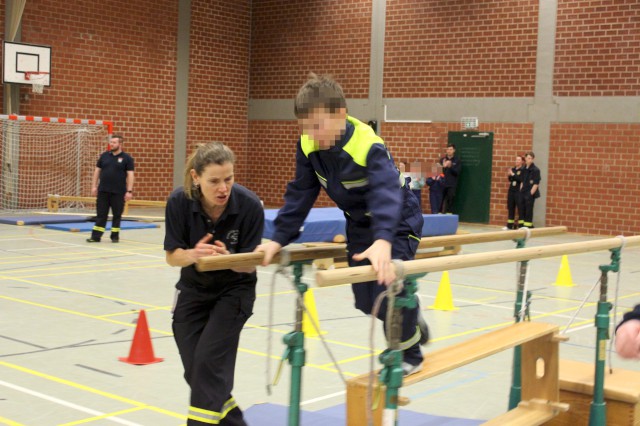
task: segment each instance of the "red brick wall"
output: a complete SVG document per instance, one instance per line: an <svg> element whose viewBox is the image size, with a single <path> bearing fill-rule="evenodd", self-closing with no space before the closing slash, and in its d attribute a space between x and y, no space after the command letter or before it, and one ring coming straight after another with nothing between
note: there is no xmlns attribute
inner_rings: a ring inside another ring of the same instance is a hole
<svg viewBox="0 0 640 426"><path fill-rule="evenodd" d="M505 123L481 123L479 131L494 132L492 177L491 182L490 213L490 223L499 225L506 224L507 216L506 200L507 196L508 182L506 176L506 169L514 164L516 155L522 154L529 149L533 129L531 124ZM460 123L405 124L401 123L385 123L382 127L382 135L396 162L402 160L410 162L415 161L423 161L431 165L444 155L449 131L460 131ZM425 213L430 213L428 193L428 188L422 191L422 206Z"/></svg>
<svg viewBox="0 0 640 426"><path fill-rule="evenodd" d="M640 3L636 0L578 0L572 1L558 2L558 21L556 39L556 51L554 77L554 96L640 96L640 8Z"/></svg>
<svg viewBox="0 0 640 426"><path fill-rule="evenodd" d="M29 100L22 100L19 111L23 115L102 119L114 121L114 132L123 133L126 139L124 147L136 160L136 198L164 200L173 187L173 154L175 134L176 71L178 16L178 2L165 0L144 0L135 4L122 0L108 0L101 2L34 0L27 3L23 16L22 42L52 46L52 85L41 95L32 94L27 86L21 89L23 95L29 94ZM246 144L248 132L247 116L250 46L250 1L221 0L217 2L194 0L192 4L191 29L190 88L188 109L187 152L197 143L218 140L229 144L238 156L240 181L248 171L241 163L246 160Z"/></svg>
<svg viewBox="0 0 640 426"><path fill-rule="evenodd" d="M217 1L196 0L192 1L191 30L191 46L188 119L188 154L196 143L215 141L223 142L233 149L237 157L236 180L241 183L246 183L251 170L243 166L248 159L248 123L247 119L249 90L250 26L250 1L221 0Z"/></svg>
<svg viewBox="0 0 640 426"><path fill-rule="evenodd" d="M622 234L627 236L640 234L640 166L640 143L638 137L640 133L640 124L556 124L552 126L548 176L547 224L551 226L558 225L567 225L570 231L614 236Z"/></svg>
<svg viewBox="0 0 640 426"><path fill-rule="evenodd" d="M467 1L453 1L441 2L405 0L387 1L384 76L384 96L393 98L432 97L500 97L533 96L535 81L538 11L538 0L498 0L477 2Z"/></svg>
<svg viewBox="0 0 640 426"><path fill-rule="evenodd" d="M110 120L114 122L114 131L125 135L124 149L135 157L136 163L135 197L149 199L165 199L172 186L172 173L174 126L176 44L177 28L177 2L166 0L143 0L134 4L124 0L106 0L102 2L35 0L27 2L23 15L22 42L52 46L52 84L42 95L34 94L26 86L21 89L22 95L29 93L29 100L21 99L20 114L27 115Z"/></svg>
<svg viewBox="0 0 640 426"><path fill-rule="evenodd" d="M292 99L310 71L320 74L331 74L344 86L348 98L368 98L370 56L371 0L310 0L304 1L274 0L270 1L254 1L252 9L251 98L258 99L269 98Z"/></svg>
<svg viewBox="0 0 640 426"><path fill-rule="evenodd" d="M249 144L253 152L261 154L248 157L247 167L251 169L251 177L248 183L250 188L263 200L265 207L278 208L283 205L283 197L287 183L294 178L296 145L299 137L299 130L297 124L293 121L250 121ZM336 206L321 190L321 195L316 203L316 207Z"/></svg>

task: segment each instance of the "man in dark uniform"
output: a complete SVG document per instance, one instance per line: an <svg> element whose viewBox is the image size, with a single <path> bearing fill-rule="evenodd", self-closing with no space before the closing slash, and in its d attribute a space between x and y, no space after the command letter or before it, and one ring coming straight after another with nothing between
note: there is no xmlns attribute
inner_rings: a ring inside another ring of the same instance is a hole
<svg viewBox="0 0 640 426"><path fill-rule="evenodd" d="M515 166L508 169L508 176L509 184L507 202L508 212L507 229L517 229L521 226L524 226L524 219L522 215L520 197L520 189L523 177L523 168L525 161L522 156L518 155L515 162ZM515 221L515 215L516 207L518 210L519 220L517 224Z"/></svg>
<svg viewBox="0 0 640 426"><path fill-rule="evenodd" d="M322 188L345 214L346 224L348 261L350 266L372 265L377 274L378 282L352 284L356 308L371 315L376 298L395 278L390 259L410 260L414 258L421 236L423 220L418 201L409 188L403 176L396 167L383 141L367 124L347 115L345 98L341 86L329 77L312 75L300 90L295 101L295 112L302 132L297 145L295 178L286 186L285 203L274 222L276 229L271 241L256 248L265 253L263 265L268 264L277 251L297 238L299 230ZM428 341L428 329L417 307L404 310L400 345L403 350L403 370L405 375L421 371L423 358L419 345ZM386 319L386 299L377 315L384 323Z"/></svg>
<svg viewBox="0 0 640 426"><path fill-rule="evenodd" d="M521 199L522 215L524 219L523 226L529 228L533 228L533 211L535 199L540 197L540 193L538 188L541 180L541 175L540 170L534 163L535 155L532 151L525 153L525 164L523 180L520 193Z"/></svg>
<svg viewBox="0 0 640 426"><path fill-rule="evenodd" d="M449 214L453 213L453 207L458 181L462 166L460 159L455 155L456 147L454 143L447 144L446 155L439 160L443 168L444 178L444 192L443 197L442 212Z"/></svg>
<svg viewBox="0 0 640 426"><path fill-rule="evenodd" d="M109 144L110 150L103 153L98 159L92 180L92 195L97 196L97 214L91 237L86 241L91 243L100 241L105 229L110 207L113 215L111 233L111 240L115 243L119 242L120 224L125 202L131 200L133 196L134 172L134 159L122 150L123 137L119 135L112 135Z"/></svg>

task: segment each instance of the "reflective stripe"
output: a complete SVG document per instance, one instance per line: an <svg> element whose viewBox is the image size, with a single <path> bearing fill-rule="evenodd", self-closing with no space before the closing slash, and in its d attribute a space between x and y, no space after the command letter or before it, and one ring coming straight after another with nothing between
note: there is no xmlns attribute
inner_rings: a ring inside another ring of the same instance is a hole
<svg viewBox="0 0 640 426"><path fill-rule="evenodd" d="M349 189L358 188L368 186L369 182L368 179L364 178L366 179L362 179L354 181L345 181L341 182L344 188Z"/></svg>
<svg viewBox="0 0 640 426"><path fill-rule="evenodd" d="M188 419L195 420L203 423L212 424L219 424L222 419L233 409L237 407L237 403L233 397L224 403L221 412L217 412L196 407L190 406L188 415Z"/></svg>
<svg viewBox="0 0 640 426"><path fill-rule="evenodd" d="M320 183L326 190L327 187L327 179L320 175L316 172L316 176L317 176Z"/></svg>
<svg viewBox="0 0 640 426"><path fill-rule="evenodd" d="M94 231L105 232L105 228L103 227L94 226L93 229Z"/></svg>
<svg viewBox="0 0 640 426"><path fill-rule="evenodd" d="M112 228L111 230L112 234L114 232L120 232L120 228Z"/></svg>
<svg viewBox="0 0 640 426"><path fill-rule="evenodd" d="M416 332L409 340L402 342L400 342L399 349L404 351L419 343L419 342L421 335L420 331L418 326L416 326Z"/></svg>
<svg viewBox="0 0 640 426"><path fill-rule="evenodd" d="M409 234L408 237L411 238L412 238L420 242L422 240L416 236L412 234Z"/></svg>

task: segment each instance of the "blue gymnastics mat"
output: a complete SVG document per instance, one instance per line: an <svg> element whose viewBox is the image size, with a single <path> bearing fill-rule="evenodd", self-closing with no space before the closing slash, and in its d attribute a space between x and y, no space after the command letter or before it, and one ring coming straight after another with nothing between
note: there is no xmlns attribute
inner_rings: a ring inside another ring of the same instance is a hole
<svg viewBox="0 0 640 426"><path fill-rule="evenodd" d="M281 426L287 424L288 414L289 407L270 403L254 405L244 410L244 416L248 425L252 426L256 425L263 426ZM400 426L475 426L485 422L482 420L475 420L451 417L437 416L401 409L400 408L398 417ZM300 424L306 426L315 426L342 425L346 424L346 408L344 403L318 411L301 411L300 415L301 419Z"/></svg>
<svg viewBox="0 0 640 426"><path fill-rule="evenodd" d="M300 236L294 241L295 243L316 242L331 242L336 235L345 235L345 230L346 222L343 211L336 207L328 208L312 208L305 220L302 227ZM446 214L423 214L424 219L424 223L422 231L422 237L438 236L445 235L452 235L456 233L458 226L458 215ZM277 216L278 209L265 209L265 223L263 235L264 238L271 239L275 231L275 226L274 221Z"/></svg>
<svg viewBox="0 0 640 426"><path fill-rule="evenodd" d="M47 229L75 232L90 232L94 226L94 222L75 222L71 223L47 224L43 225ZM135 229L158 228L160 225L153 223L149 223L129 221L122 221L120 228L121 230L130 229ZM107 231L111 229L111 221L109 221L105 227Z"/></svg>
<svg viewBox="0 0 640 426"><path fill-rule="evenodd" d="M14 225L38 225L60 223L70 223L88 220L91 216L65 215L62 214L58 215L26 215L4 216L0 216L0 223Z"/></svg>

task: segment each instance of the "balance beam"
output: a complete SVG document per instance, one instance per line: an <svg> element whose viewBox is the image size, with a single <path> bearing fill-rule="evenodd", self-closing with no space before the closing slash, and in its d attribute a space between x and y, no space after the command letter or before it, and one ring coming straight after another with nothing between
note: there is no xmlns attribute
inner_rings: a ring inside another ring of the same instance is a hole
<svg viewBox="0 0 640 426"><path fill-rule="evenodd" d="M261 264L264 258L264 252L253 252L249 253L243 253L220 256L206 256L199 259L196 263L196 269L201 272L206 271L213 271L227 269L251 267L256 266ZM280 263L284 256L288 256L288 261L292 262L312 260L320 258L339 258L345 256L346 244L332 244L322 246L298 248L280 251L271 261L271 265Z"/></svg>
<svg viewBox="0 0 640 426"><path fill-rule="evenodd" d="M486 333L457 344L425 354L422 371L403 378L403 387L425 380L511 348L521 345L522 351L522 401L518 407L484 424L487 425L539 425L568 409L568 404L559 403L558 367L559 363L559 342L567 339L558 335L559 327L553 324L530 322L521 322ZM347 424L351 426L366 426L366 395L369 384L369 374L365 374L347 381ZM382 425L382 403L374 413L374 426ZM540 376L537 369L541 361L545 369ZM374 387L378 385L376 373ZM384 401L384 393L379 399ZM384 385L380 391L384 392Z"/></svg>
<svg viewBox="0 0 640 426"><path fill-rule="evenodd" d="M554 257L620 248L623 243L622 238L612 238L582 242L561 244L472 254L406 261L403 262L405 276L429 272L433 272L504 263ZM321 271L316 273L316 284L321 287L351 283L369 282L377 280L377 275L371 266L359 266L342 269ZM633 236L624 238L624 247L633 247L640 246L640 236Z"/></svg>
<svg viewBox="0 0 640 426"><path fill-rule="evenodd" d="M474 234L460 234L451 236L431 237L426 237L421 240L420 247L432 248L454 246L464 244L470 244L524 238L526 234L523 229L516 231L504 231ZM222 256L207 256L198 260L195 267L200 271L211 271L244 267L251 267L260 265L264 257L261 252L255 253L245 253ZM288 250L290 261L301 261L323 259L336 259L340 261L346 261L346 244L338 243L305 243L305 247ZM566 231L567 227L550 227L548 228L538 228L530 230L532 237L555 235ZM281 258L279 253L270 263L280 263ZM431 255L440 256L442 252L426 253Z"/></svg>
<svg viewBox="0 0 640 426"><path fill-rule="evenodd" d="M58 212L60 202L77 202L91 204L96 204L96 197L68 196L53 194L49 194L47 197L47 210L50 212ZM125 203L123 215L127 215L129 206L163 207L166 207L166 201L140 200L133 199Z"/></svg>

